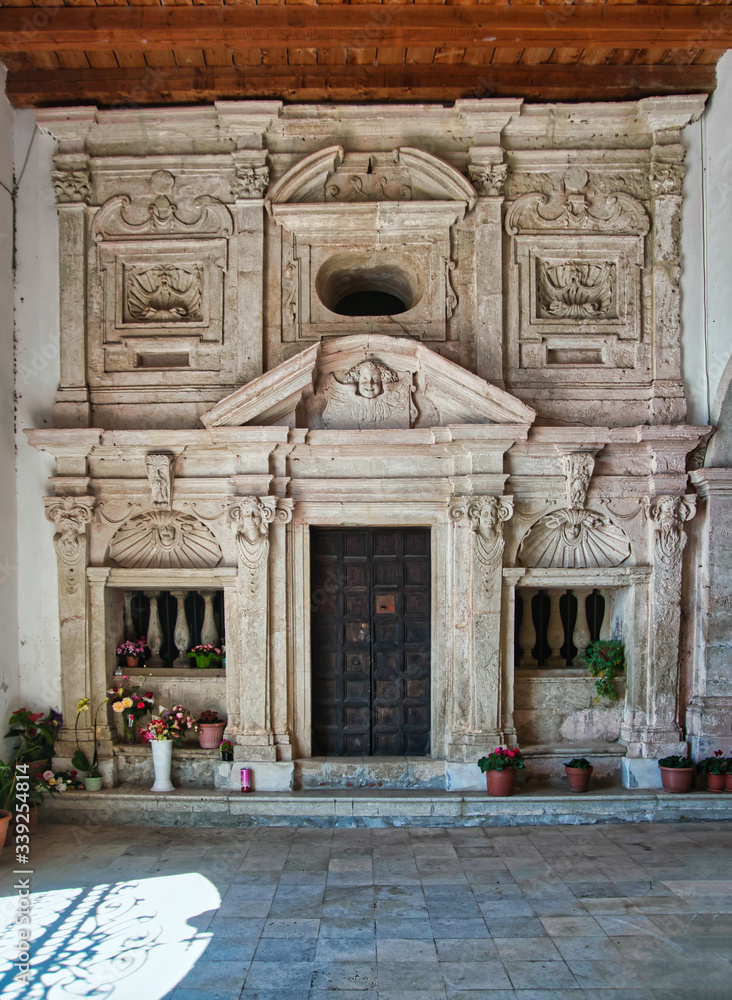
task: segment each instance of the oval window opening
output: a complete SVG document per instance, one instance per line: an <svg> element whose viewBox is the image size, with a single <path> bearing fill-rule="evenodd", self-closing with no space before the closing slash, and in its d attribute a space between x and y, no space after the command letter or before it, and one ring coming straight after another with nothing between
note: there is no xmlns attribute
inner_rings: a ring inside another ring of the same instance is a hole
<svg viewBox="0 0 732 1000"><path fill-rule="evenodd" d="M394 315L407 311L409 307L400 297L392 293L375 289L363 289L350 292L341 298L334 306L333 311L343 316L371 316Z"/></svg>

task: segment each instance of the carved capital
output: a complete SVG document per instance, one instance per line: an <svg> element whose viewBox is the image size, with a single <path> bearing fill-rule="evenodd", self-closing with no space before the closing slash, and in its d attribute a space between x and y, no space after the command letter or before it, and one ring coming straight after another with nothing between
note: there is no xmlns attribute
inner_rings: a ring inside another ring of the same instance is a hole
<svg viewBox="0 0 732 1000"><path fill-rule="evenodd" d="M145 456L146 473L150 484L152 499L156 507L165 508L170 508L172 496L173 478L173 456L166 454L151 453Z"/></svg>
<svg viewBox="0 0 732 1000"><path fill-rule="evenodd" d="M504 497L486 496L472 499L467 506L467 514L475 535L476 555L486 569L493 569L499 564L504 550L503 523L513 515L513 497Z"/></svg>
<svg viewBox="0 0 732 1000"><path fill-rule="evenodd" d="M668 566L680 561L687 539L683 527L684 523L692 518L696 511L696 496L664 495L655 498L649 512L656 534L656 555L662 563Z"/></svg>
<svg viewBox="0 0 732 1000"><path fill-rule="evenodd" d="M56 169L51 172L51 179L55 194L57 204L81 203L88 204L91 197L90 175L88 170L80 169Z"/></svg>
<svg viewBox="0 0 732 1000"><path fill-rule="evenodd" d="M505 183L507 175L507 164L501 163L499 164L471 164L468 168L470 178L479 195L489 197L498 197L503 196Z"/></svg>
<svg viewBox="0 0 732 1000"><path fill-rule="evenodd" d="M91 523L95 501L95 497L82 497L69 496L62 498L44 497L45 516L56 525L57 530L53 540L57 555L60 561L69 566L75 565L83 555L83 537L86 531L86 525Z"/></svg>
<svg viewBox="0 0 732 1000"><path fill-rule="evenodd" d="M681 196L684 173L683 163L655 161L651 163L650 172L651 189L654 197L668 195Z"/></svg>
<svg viewBox="0 0 732 1000"><path fill-rule="evenodd" d="M593 456L587 453L571 453L562 456L561 460L566 482L567 507L571 509L581 509L585 507L586 497L587 492L595 464Z"/></svg>
<svg viewBox="0 0 732 1000"><path fill-rule="evenodd" d="M247 199L259 199L263 198L269 184L269 166L264 165L237 165L233 188L236 200Z"/></svg>
<svg viewBox="0 0 732 1000"><path fill-rule="evenodd" d="M238 552L241 567L254 574L263 566L267 558L269 547L269 525L275 520L277 501L275 497L261 497L247 496L235 503L229 510L229 518L235 531Z"/></svg>

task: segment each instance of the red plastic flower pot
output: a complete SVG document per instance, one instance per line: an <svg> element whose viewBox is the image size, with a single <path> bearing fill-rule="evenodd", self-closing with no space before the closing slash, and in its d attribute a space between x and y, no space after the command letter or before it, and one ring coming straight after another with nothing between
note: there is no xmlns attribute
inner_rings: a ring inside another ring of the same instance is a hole
<svg viewBox="0 0 732 1000"><path fill-rule="evenodd" d="M693 780L695 772L695 767L685 768L670 768L659 765L663 789L667 792L674 793L684 793L690 790Z"/></svg>
<svg viewBox="0 0 732 1000"><path fill-rule="evenodd" d="M509 796L513 794L515 789L516 775L516 770L512 767L501 770L488 770L486 774L488 794L492 796Z"/></svg>

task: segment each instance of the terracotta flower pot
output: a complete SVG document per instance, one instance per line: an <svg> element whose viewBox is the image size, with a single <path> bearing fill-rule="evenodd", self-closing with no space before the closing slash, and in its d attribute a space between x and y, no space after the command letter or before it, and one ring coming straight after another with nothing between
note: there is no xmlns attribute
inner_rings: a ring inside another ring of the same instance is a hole
<svg viewBox="0 0 732 1000"><path fill-rule="evenodd" d="M568 781L569 789L574 792L585 792L587 791L591 775L593 771L593 766L585 769L581 768L573 768L565 766L565 770Z"/></svg>
<svg viewBox="0 0 732 1000"><path fill-rule="evenodd" d="M13 815L8 811L4 810L0 810L0 852L1 852L7 835L8 825Z"/></svg>
<svg viewBox="0 0 732 1000"><path fill-rule="evenodd" d="M492 796L509 796L514 793L516 778L516 770L512 767L501 770L490 770L486 771L487 789L488 794Z"/></svg>
<svg viewBox="0 0 732 1000"><path fill-rule="evenodd" d="M732 772L728 772L725 776L725 791L732 793Z"/></svg>
<svg viewBox="0 0 732 1000"><path fill-rule="evenodd" d="M139 656L126 655L126 663L128 667L137 667L139 663Z"/></svg>
<svg viewBox="0 0 732 1000"><path fill-rule="evenodd" d="M707 790L711 792L722 792L725 790L726 780L729 775L723 774L717 774L707 773L706 777L707 779Z"/></svg>
<svg viewBox="0 0 732 1000"><path fill-rule="evenodd" d="M222 721L217 723L199 723L199 744L201 748L210 749L217 749L221 742L226 723Z"/></svg>
<svg viewBox="0 0 732 1000"><path fill-rule="evenodd" d="M667 792L674 793L684 793L690 790L693 780L695 771L695 767L685 768L669 768L659 765L663 789Z"/></svg>

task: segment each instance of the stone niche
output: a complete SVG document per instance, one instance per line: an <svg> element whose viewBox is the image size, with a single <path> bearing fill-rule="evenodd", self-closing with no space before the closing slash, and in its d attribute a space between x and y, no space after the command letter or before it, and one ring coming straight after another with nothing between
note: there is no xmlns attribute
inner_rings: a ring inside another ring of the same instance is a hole
<svg viewBox="0 0 732 1000"><path fill-rule="evenodd" d="M189 593L222 593L228 665L208 693L225 706L237 760L287 768L312 756L311 527L430 529L430 752L444 787L481 787L474 760L501 740L551 754L585 750L646 759L686 748L680 721L678 644L683 554L696 497L688 492L687 455L708 438L709 428L687 426L680 370L678 294L678 231L684 156L679 133L704 107L699 98L670 98L615 105L524 107L520 101L458 101L453 107L325 108L225 101L212 108L154 111L45 110L38 117L60 140L54 174L61 233L61 374L53 430L28 430L31 444L57 457L46 514L56 527L64 713L72 719L79 690L100 701L111 679L129 591L168 595L182 607ZM598 703L576 656L597 634L624 640L628 667L616 704ZM113 733L106 729L104 751L111 760ZM175 648L187 643L182 619Z"/></svg>

